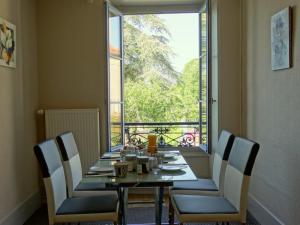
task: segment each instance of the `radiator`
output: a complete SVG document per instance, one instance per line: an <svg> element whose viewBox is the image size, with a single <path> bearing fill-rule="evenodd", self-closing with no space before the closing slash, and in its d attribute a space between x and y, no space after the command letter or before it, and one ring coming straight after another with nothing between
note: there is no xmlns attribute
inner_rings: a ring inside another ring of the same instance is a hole
<svg viewBox="0 0 300 225"><path fill-rule="evenodd" d="M83 172L86 173L91 166L99 159L100 153L100 141L99 118L99 109L52 109L50 110L45 110L45 132L46 138L56 138L56 136L64 132L69 131L73 132L74 137L77 144L78 149L81 160Z"/></svg>

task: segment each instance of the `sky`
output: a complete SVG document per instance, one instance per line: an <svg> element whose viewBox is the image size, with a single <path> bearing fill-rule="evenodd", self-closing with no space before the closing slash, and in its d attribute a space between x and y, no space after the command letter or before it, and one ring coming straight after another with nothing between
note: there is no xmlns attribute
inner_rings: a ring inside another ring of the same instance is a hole
<svg viewBox="0 0 300 225"><path fill-rule="evenodd" d="M184 14L164 14L158 15L164 19L167 26L171 34L170 45L173 49L176 55L172 60L173 64L175 68L178 72L182 72L184 65L192 59L199 57L199 27L198 29L199 21L199 17L197 13L188 13Z"/></svg>

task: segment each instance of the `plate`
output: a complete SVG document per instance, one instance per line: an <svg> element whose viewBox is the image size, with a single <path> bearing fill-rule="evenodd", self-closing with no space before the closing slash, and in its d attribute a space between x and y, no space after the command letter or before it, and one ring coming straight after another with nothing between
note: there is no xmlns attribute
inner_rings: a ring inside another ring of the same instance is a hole
<svg viewBox="0 0 300 225"><path fill-rule="evenodd" d="M121 157L120 154L108 153L106 153L102 155L101 159L119 159Z"/></svg>
<svg viewBox="0 0 300 225"><path fill-rule="evenodd" d="M165 160L166 159L170 159L175 157L178 155L174 153L167 153L165 154L164 155Z"/></svg>
<svg viewBox="0 0 300 225"><path fill-rule="evenodd" d="M161 170L168 171L177 171L181 170L188 167L186 166L188 165L161 165L160 168Z"/></svg>
<svg viewBox="0 0 300 225"><path fill-rule="evenodd" d="M111 167L102 167L92 166L90 169L90 171L95 172L112 172L113 170L113 168Z"/></svg>

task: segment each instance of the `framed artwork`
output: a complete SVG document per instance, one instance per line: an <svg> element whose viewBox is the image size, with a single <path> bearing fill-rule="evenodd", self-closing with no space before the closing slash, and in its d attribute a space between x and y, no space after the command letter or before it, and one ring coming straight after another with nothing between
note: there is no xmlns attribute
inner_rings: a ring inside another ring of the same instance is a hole
<svg viewBox="0 0 300 225"><path fill-rule="evenodd" d="M16 26L0 17L0 65L11 67L16 67Z"/></svg>
<svg viewBox="0 0 300 225"><path fill-rule="evenodd" d="M273 15L271 19L271 58L272 70L277 70L290 68L291 66L291 7L287 7Z"/></svg>

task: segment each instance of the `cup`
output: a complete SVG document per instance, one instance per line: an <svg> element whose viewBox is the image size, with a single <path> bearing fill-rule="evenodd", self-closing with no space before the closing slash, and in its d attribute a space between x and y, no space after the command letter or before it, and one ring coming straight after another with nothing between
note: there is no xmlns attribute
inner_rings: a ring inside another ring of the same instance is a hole
<svg viewBox="0 0 300 225"><path fill-rule="evenodd" d="M157 175L158 174L160 169L159 166L159 162L157 157L153 157L152 162L152 168L151 169L154 175Z"/></svg>
<svg viewBox="0 0 300 225"><path fill-rule="evenodd" d="M128 164L128 172L132 172L132 171L136 170L137 162L137 156L134 154L129 154L125 156L125 159Z"/></svg>
<svg viewBox="0 0 300 225"><path fill-rule="evenodd" d="M122 177L126 177L128 170L128 163L126 162L117 162L114 164L115 174L116 176L122 178Z"/></svg>
<svg viewBox="0 0 300 225"><path fill-rule="evenodd" d="M156 153L157 149L156 140L157 142L157 136L154 134L149 134L148 137L148 152L152 154Z"/></svg>
<svg viewBox="0 0 300 225"><path fill-rule="evenodd" d="M164 156L165 154L161 152L158 152L156 155L157 161L159 166L160 165L163 163Z"/></svg>
<svg viewBox="0 0 300 225"><path fill-rule="evenodd" d="M149 157L147 156L137 156L137 170L138 174L142 174L150 172L149 171Z"/></svg>

